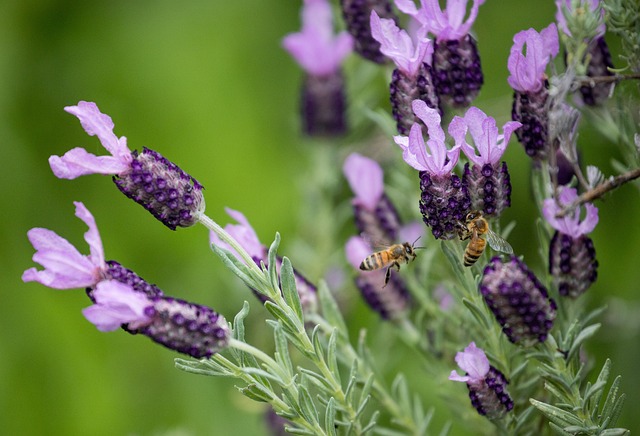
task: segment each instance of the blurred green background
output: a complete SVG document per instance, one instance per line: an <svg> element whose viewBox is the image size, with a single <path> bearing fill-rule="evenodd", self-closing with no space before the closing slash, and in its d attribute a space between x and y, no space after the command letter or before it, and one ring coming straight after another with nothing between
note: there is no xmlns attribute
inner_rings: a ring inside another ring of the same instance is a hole
<svg viewBox="0 0 640 436"><path fill-rule="evenodd" d="M246 298L253 304L248 338L258 343L265 340L264 313L243 286L224 269L208 247L207 233L201 226L171 232L119 192L107 177L89 176L71 181L55 179L46 159L80 145L97 154L105 153L96 138L86 136L76 119L62 109L81 100L94 101L115 120L115 134L128 137L130 149L153 148L181 166L206 187L207 214L222 224L228 222L223 206L243 211L266 244L278 230L283 236L282 251L296 253L295 238L313 240L327 224L319 214L318 224L308 220L311 187L300 187L328 144L314 144L301 138L296 114L301 71L279 44L285 33L299 30L299 1L92 1L0 0L0 160L7 168L1 172L4 205L0 238L2 288L0 326L0 432L6 434L100 435L123 434L259 434L264 431L263 407L240 396L230 381L189 375L173 368L175 354L145 339L120 332L101 334L79 313L89 303L82 290L56 291L19 280L24 269L34 266L26 232L34 226L52 229L86 252L82 236L86 228L73 214L72 200L83 201L96 218L108 259L116 259L171 295L212 306L231 320ZM601 221L593 236L600 262L599 279L589 292L589 306L609 303L604 327L587 348L599 368L607 355L613 359L613 373L623 375L622 385L629 398L620 425L640 430L634 410L640 399L640 377L638 373L640 316L638 251L640 236L635 224L640 213L637 188L627 185L599 204ZM539 30L553 20L555 6L551 0L510 2L489 1L481 7L475 28L487 81L476 104L501 123L510 117L511 93L506 82L506 61L513 34L530 26ZM528 182L529 162L515 139L506 155L514 186L513 207L504 217L518 221L511 243L538 272L544 268L538 260ZM610 160L619 156L618 149L588 125L580 132L584 159L611 174ZM382 338L390 336L365 309L351 286L343 298L355 303L351 318L356 327L368 324ZM330 262L293 257L294 264L316 281ZM342 186L340 162L333 162L330 173L315 175ZM347 80L354 83L364 61L350 58ZM323 252L341 253L340 241L327 240ZM343 156L353 146L347 142L338 145L343 151L328 156ZM387 99L386 84L380 80L379 98Z"/></svg>

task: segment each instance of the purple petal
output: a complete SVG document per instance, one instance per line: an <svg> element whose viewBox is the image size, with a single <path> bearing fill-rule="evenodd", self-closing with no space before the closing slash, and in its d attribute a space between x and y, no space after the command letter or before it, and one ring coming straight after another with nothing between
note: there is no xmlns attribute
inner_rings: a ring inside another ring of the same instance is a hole
<svg viewBox="0 0 640 436"><path fill-rule="evenodd" d="M83 309L83 315L102 332L117 330L123 324L130 324L129 327L134 329L142 327L150 322L151 318L145 314L145 309L154 304L143 293L135 291L129 286L114 280L107 280L97 284L93 293L96 303L88 308Z"/></svg>
<svg viewBox="0 0 640 436"><path fill-rule="evenodd" d="M467 346L463 352L457 352L455 359L456 362L461 369L467 372L470 380L482 380L489 371L490 367L489 362L483 350L476 347L475 343L471 342L468 347Z"/></svg>
<svg viewBox="0 0 640 436"><path fill-rule="evenodd" d="M469 381L471 377L467 376L462 376L458 374L456 370L452 370L448 379L452 381L465 382Z"/></svg>
<svg viewBox="0 0 640 436"><path fill-rule="evenodd" d="M333 35L333 21L331 7L326 0L306 0L302 9L302 28L301 32L287 35L283 40L283 46L301 66L308 73L318 76L324 76L332 74L338 70L342 61L353 50L353 38L345 32L340 33L335 39Z"/></svg>
<svg viewBox="0 0 640 436"><path fill-rule="evenodd" d="M418 14L418 9L417 9L413 0L394 0L395 4L398 9L399 10L405 14L412 16L414 16Z"/></svg>
<svg viewBox="0 0 640 436"><path fill-rule="evenodd" d="M226 213L238 222L238 224L226 224L225 229L247 252L251 257L266 261L267 256L265 247L261 243L255 231L249 223L245 216L240 212L229 208L225 208ZM237 259L241 260L241 257L229 246L218 238L214 232L210 232L210 243L224 248L229 250L235 255Z"/></svg>
<svg viewBox="0 0 640 436"><path fill-rule="evenodd" d="M350 237L345 245L345 254L348 261L355 269L359 269L359 266L364 259L371 254L372 254L373 250L369 243L359 236Z"/></svg>
<svg viewBox="0 0 640 436"><path fill-rule="evenodd" d="M410 133L410 137L413 133L413 140L406 136L398 135L393 137L394 141L403 151L403 160L413 168L419 171L427 171L427 166L424 157L426 155L426 151L420 125L416 123L412 127ZM415 146L418 141L422 141L422 146Z"/></svg>
<svg viewBox="0 0 640 436"><path fill-rule="evenodd" d="M445 11L441 9L438 0L421 0L422 7L416 18L428 27L430 31L437 36L438 41L449 40L459 40L468 34L471 27L477 17L479 6L484 3L484 0L474 0L469 13L469 17L464 21L468 0L447 0Z"/></svg>
<svg viewBox="0 0 640 436"><path fill-rule="evenodd" d="M92 102L80 101L77 106L69 106L64 108L65 111L78 117L84 130L91 136L97 135L105 149L110 152L113 156L121 160L126 160L130 161L131 152L126 145L126 140L119 140L113 132L114 124L112 120L108 115L101 113L97 105Z"/></svg>
<svg viewBox="0 0 640 436"><path fill-rule="evenodd" d="M584 219L580 222L581 209L579 206L573 213L560 218L556 218L557 213L562 209L553 198L544 199L542 211L544 217L551 226L556 230L573 238L577 238L594 230L598 222L598 209L590 203L585 204L586 214ZM575 188L563 187L559 195L558 200L562 206L569 206L578 196Z"/></svg>
<svg viewBox="0 0 640 436"><path fill-rule="evenodd" d="M343 172L352 190L356 196L358 202L370 210L374 210L376 205L383 193L383 172L380 166L375 160L367 158L357 153L353 153L346 158L343 167Z"/></svg>
<svg viewBox="0 0 640 436"><path fill-rule="evenodd" d="M84 238L90 248L90 252L89 259L93 265L105 265L104 251L99 232L95 220L93 216L84 205L82 202L74 202L76 209L76 216L82 220L90 229L85 233Z"/></svg>
<svg viewBox="0 0 640 436"><path fill-rule="evenodd" d="M74 179L80 176L91 174L117 175L125 173L129 168L130 163L111 156L96 156L88 152L82 148L74 148L66 153L61 157L53 155L49 159L50 166L55 176L64 179Z"/></svg>
<svg viewBox="0 0 640 436"><path fill-rule="evenodd" d="M92 286L100 280L100 272L103 264L93 264L90 258L79 253L77 249L66 240L50 230L41 228L33 228L28 233L28 237L36 252L33 256L33 261L43 266L45 270L39 271L35 268L30 268L23 273L22 280L26 282L35 281L55 289L71 289Z"/></svg>

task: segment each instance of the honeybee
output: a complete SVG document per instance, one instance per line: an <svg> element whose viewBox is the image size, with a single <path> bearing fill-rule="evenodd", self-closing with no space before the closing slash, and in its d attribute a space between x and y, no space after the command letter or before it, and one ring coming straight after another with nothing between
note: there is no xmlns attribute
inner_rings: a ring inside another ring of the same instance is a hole
<svg viewBox="0 0 640 436"><path fill-rule="evenodd" d="M490 229L488 222L483 216L482 212L474 210L467 214L464 224L460 222L459 236L461 240L470 239L465 250L463 258L465 266L470 267L475 263L485 250L487 242L493 250L509 254L513 254L513 250L509 243Z"/></svg>
<svg viewBox="0 0 640 436"><path fill-rule="evenodd" d="M400 269L400 265L404 263L407 264L417 257L415 250L423 247L414 247L416 240L412 245L408 242L395 244L389 246L383 250L375 252L364 259L360 264L359 268L364 271L371 271L381 269L387 267L383 287L387 285L390 278L391 268L395 268L398 272Z"/></svg>

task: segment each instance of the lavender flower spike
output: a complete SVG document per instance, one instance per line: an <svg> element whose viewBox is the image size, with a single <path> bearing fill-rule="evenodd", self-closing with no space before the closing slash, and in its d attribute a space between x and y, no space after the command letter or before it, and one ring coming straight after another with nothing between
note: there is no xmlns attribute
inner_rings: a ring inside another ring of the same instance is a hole
<svg viewBox="0 0 640 436"><path fill-rule="evenodd" d="M243 247L252 258L257 265L263 263L268 267L268 251L266 246L261 243L255 231L245 216L240 212L229 208L225 208L226 213L238 222L238 224L227 224L224 229L232 237ZM303 309L308 313L314 311L317 305L316 287L302 275L294 270L294 276L297 289ZM210 233L210 244L230 250L239 260L243 260L233 249L224 242L212 231ZM264 303L269 299L266 296L259 292L255 289L251 289L255 296ZM279 274L282 263L282 258L276 257L276 267Z"/></svg>
<svg viewBox="0 0 640 436"><path fill-rule="evenodd" d="M382 167L375 161L356 153L352 153L345 160L343 167L344 174L355 196L352 202L356 225L360 233L364 233L370 240L386 244L392 244L398 240L398 233L401 225L399 215L395 207L384 192Z"/></svg>
<svg viewBox="0 0 640 436"><path fill-rule="evenodd" d="M556 27L553 23L539 33L532 28L518 33L513 37L514 44L511 49L507 66L510 73L508 80L509 85L514 89L514 100L512 110L512 119L522 123L522 127L515 131L519 140L524 146L526 154L538 161L546 159L549 153L548 134L549 115L547 111L547 103L548 93L546 87L545 69L550 60L557 55L559 48L558 36ZM522 52L526 45L526 55Z"/></svg>
<svg viewBox="0 0 640 436"><path fill-rule="evenodd" d="M79 118L82 126L90 136L98 136L102 144L113 156L96 156L81 148L74 148L61 157L51 155L49 162L53 172L59 178L71 179L90 174L109 174L114 176L113 180L117 187L128 197L140 204L165 225L173 230L177 227L188 227L196 223L204 211L205 205L202 193L203 187L194 179L158 153L144 147L141 153L129 151L125 137L118 138L113 132L114 124L109 116L100 112L95 103L80 101L77 106L66 107L65 111Z"/></svg>
<svg viewBox="0 0 640 436"><path fill-rule="evenodd" d="M374 10L370 17L371 34L381 45L381 52L393 60L397 67L393 72L390 87L390 96L393 116L396 121L398 132L402 134L408 134L412 124L420 121L413 113L411 105L412 101L417 99L425 101L429 107L440 110L438 97L433 86L431 64L433 49L433 42L426 36L427 30L425 26L417 30L415 37L415 43L406 31L399 29L392 19L381 19Z"/></svg>
<svg viewBox="0 0 640 436"><path fill-rule="evenodd" d="M459 375L454 369L450 373L449 380L467 383L472 404L479 414L491 419L498 419L502 417L509 411L513 409L514 403L506 390L507 380L501 372L489 364L485 352L472 342L463 351L456 354L455 360L459 367L466 372L465 376Z"/></svg>
<svg viewBox="0 0 640 436"><path fill-rule="evenodd" d="M425 224L430 228L435 238L442 239L451 239L457 236L457 224L464 219L470 207L470 200L467 188L462 183L459 177L451 173L458 160L462 140L465 134L464 126L459 123L451 123L448 131L457 143L450 150L446 148L444 132L440 124L441 119L437 110L428 107L424 101L416 100L412 104L414 112L427 126L429 138L425 144L420 125L416 123L412 126L409 137L395 136L394 140L403 151L403 159L411 166L419 171L421 192L420 208Z"/></svg>
<svg viewBox="0 0 640 436"><path fill-rule="evenodd" d="M510 206L510 196L511 190L510 177L505 162L499 163L514 130L520 127L522 123L511 121L504 124L502 135L498 134L498 130L494 118L488 116L482 111L475 107L470 107L463 118L455 116L451 123L460 124L465 131L469 129L475 147L466 142L466 135L461 138L461 149L473 165L466 164L463 176L463 184L468 187L473 209L483 211L484 215L496 217L500 215L505 208Z"/></svg>
<svg viewBox="0 0 640 436"><path fill-rule="evenodd" d="M121 326L133 334L141 333L158 343L170 349L198 358L209 358L227 345L230 335L230 331L225 319L210 308L167 297L150 297L135 291L129 286L114 280L107 280L99 283L94 290L95 304L83 310L83 315L101 331L112 331Z"/></svg>
<svg viewBox="0 0 640 436"><path fill-rule="evenodd" d="M340 0L343 17L349 32L354 37L355 43L355 51L364 58L371 61L382 65L386 60L380 49L380 43L374 39L370 25L370 17L373 11L380 17L397 21L397 17L394 14L390 0Z"/></svg>
<svg viewBox="0 0 640 436"><path fill-rule="evenodd" d="M345 31L334 37L332 13L329 3L325 0L305 0L302 9L302 32L287 35L282 42L283 46L301 66L306 73L302 93L303 128L306 134L313 135L336 135L346 131L344 82L341 71L342 61L353 51L353 38Z"/></svg>
<svg viewBox="0 0 640 436"><path fill-rule="evenodd" d="M556 214L560 212L561 208L571 204L577 197L577 191L573 188L563 187L558 199L559 204L552 198L545 200L543 206L543 216L556 231L551 241L549 249L549 271L553 277L554 283L561 295L576 298L584 293L597 278L597 270L598 264L592 239L586 235L593 231L598 222L598 209L590 203L585 204L585 218L580 219L581 212L580 208L562 218L557 218Z"/></svg>
<svg viewBox="0 0 640 436"><path fill-rule="evenodd" d="M477 95L483 83L483 76L480 59L475 40L469 33L478 13L479 7L485 0L474 0L470 10L468 18L464 21L468 0L447 0L445 11L441 9L438 0L421 0L421 6L418 10L412 0L395 0L396 6L403 12L410 15L436 36L433 64L433 80L442 103L458 108L467 107Z"/></svg>
<svg viewBox="0 0 640 436"><path fill-rule="evenodd" d="M28 233L28 238L36 250L33 260L46 268L40 271L35 268L30 268L23 273L22 280L26 282L34 281L55 289L71 289L92 286L99 282L108 268L105 262L103 247L94 218L81 202L74 202L76 209L76 216L86 223L89 228L84 237L90 248L90 255L86 256L81 254L74 246L51 230L40 228L33 228Z"/></svg>

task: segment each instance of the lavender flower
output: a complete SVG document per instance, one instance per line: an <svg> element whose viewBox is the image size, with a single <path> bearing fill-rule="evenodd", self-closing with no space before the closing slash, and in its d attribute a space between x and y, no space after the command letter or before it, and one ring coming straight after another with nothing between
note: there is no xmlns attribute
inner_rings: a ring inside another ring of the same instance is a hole
<svg viewBox="0 0 640 436"><path fill-rule="evenodd" d="M264 263L268 267L268 248L261 243L256 233L244 215L240 212L229 208L225 208L226 213L239 223L225 225L225 231L235 239L253 259L257 265ZM306 313L314 311L317 305L316 287L303 276L294 269L294 275L296 287L299 295L301 304ZM224 242L212 231L210 233L210 244L230 250L239 260L243 260L233 249ZM265 302L269 299L253 288L252 291L260 301ZM279 274L282 263L282 258L276 257L276 267Z"/></svg>
<svg viewBox="0 0 640 436"><path fill-rule="evenodd" d="M470 107L463 118L455 116L451 123L460 123L465 132L469 129L475 148L466 142L464 137L460 147L472 164L466 163L462 181L469 191L473 209L482 211L484 215L496 217L500 215L505 208L510 206L511 202L510 197L511 189L510 178L505 161L499 162L507 146L513 131L521 126L521 123L511 121L504 124L502 135L498 134L498 129L494 118L488 116L482 111L475 107Z"/></svg>
<svg viewBox="0 0 640 436"><path fill-rule="evenodd" d="M485 0L474 0L467 20L462 22L466 12L467 0L447 0L445 11L440 8L438 0L421 0L421 8L417 9L412 0L395 0L396 6L403 12L413 17L436 36L432 66L434 83L441 102L453 107L459 108L468 107L478 93L483 83L483 77L480 59L475 41L469 32L477 16L479 7Z"/></svg>
<svg viewBox="0 0 640 436"><path fill-rule="evenodd" d="M345 113L346 107L346 99L344 89L344 81L341 70L341 64L345 57L350 54L353 48L353 39L348 33L342 32L336 36L333 35L333 24L331 8L327 0L305 0L302 9L302 32L287 35L282 42L284 47L302 67L306 73L302 89L301 107L304 133L311 136L340 135L346 131Z"/></svg>
<svg viewBox="0 0 640 436"><path fill-rule="evenodd" d="M552 327L556 314L556 304L548 295L547 290L521 260L512 255L505 264L499 256L492 258L484 270L482 279L479 286L480 293L502 327L503 331L511 342L524 346L530 346L546 340L548 333Z"/></svg>
<svg viewBox="0 0 640 436"><path fill-rule="evenodd" d="M557 11L556 20L560 29L568 36L572 36L571 28L575 23L581 27L590 27L593 32L593 37L588 39L588 53L584 55L589 57L586 73L587 77L611 76L615 73L609 70L614 68L608 46L604 38L606 30L604 19L604 11L600 5L600 0L581 0L577 2L570 0L556 0ZM608 99L614 87L614 83L595 83L581 86L579 90L584 103L591 106L602 104Z"/></svg>
<svg viewBox="0 0 640 436"><path fill-rule="evenodd" d="M401 223L397 210L384 192L383 179L383 171L379 164L373 160L356 153L352 153L344 160L343 171L355 196L352 202L356 225L359 232L364 234L372 241L387 244L391 244L397 241Z"/></svg>
<svg viewBox="0 0 640 436"><path fill-rule="evenodd" d="M553 282L561 295L576 298L581 295L596 281L598 264L593 241L586 235L594 230L598 222L598 209L590 203L585 204L585 217L580 220L581 211L578 207L573 213L561 218L555 217L560 210L573 202L578 197L575 188L562 187L557 203L553 198L545 200L543 206L543 216L556 231L551 241L549 249L549 271L553 277Z"/></svg>
<svg viewBox="0 0 640 436"><path fill-rule="evenodd" d="M393 72L390 87L390 96L393 117L396 121L398 132L407 135L413 122L421 122L414 116L411 106L411 102L416 99L424 100L430 108L439 109L439 100L433 85L431 67L431 59L433 51L433 42L426 36L427 30L424 26L417 30L415 44L407 32L398 28L392 19L381 19L374 10L371 14L371 34L381 45L380 49L383 54L393 60L397 67Z"/></svg>
<svg viewBox="0 0 640 436"><path fill-rule="evenodd" d="M227 346L230 334L225 318L208 307L194 304L181 300L162 296L150 297L134 290L130 287L114 280L98 282L93 293L95 304L83 310L83 315L101 331L113 331L121 326L133 334L141 333L165 347L196 358L208 358Z"/></svg>
<svg viewBox="0 0 640 436"><path fill-rule="evenodd" d="M379 64L383 64L387 59L380 50L380 42L374 39L370 25L370 17L373 11L380 17L397 21L389 0L340 0L343 17L347 27L348 32L352 35L355 41L355 51L361 56L366 59Z"/></svg>
<svg viewBox="0 0 640 436"><path fill-rule="evenodd" d="M522 123L522 127L516 130L516 135L525 148L526 154L538 161L547 159L549 146L547 102L548 94L546 87L545 69L549 61L560 51L556 26L553 23L539 33L532 28L518 33L513 37L514 42L508 60L508 69L510 73L508 80L509 85L514 89L514 101L512 111L512 119ZM522 53L526 44L526 54Z"/></svg>
<svg viewBox="0 0 640 436"><path fill-rule="evenodd" d="M398 274L391 274L389 281L386 285L384 284L386 271L382 269L370 271L362 271L359 267L362 261L368 256L372 254L374 250L369 243L359 236L353 236L346 242L345 249L346 257L349 262L358 272L355 282L365 301L373 310L379 313L382 318L386 320L399 318L404 314L408 307L409 303L409 294L404 283Z"/></svg>
<svg viewBox="0 0 640 436"><path fill-rule="evenodd" d="M50 230L38 228L30 229L28 236L36 251L32 259L46 268L42 270L31 268L22 273L24 282L35 281L55 289L69 289L85 287L89 296L95 304L83 311L85 317L102 331L110 331L121 327L131 333L142 333L166 347L194 357L209 357L227 344L229 330L223 317L208 308L165 297L160 289L146 282L137 275L114 261L105 262L102 242L94 218L82 203L76 201L76 215L90 227L84 237L90 247L90 255L84 257L73 245Z"/></svg>
<svg viewBox="0 0 640 436"><path fill-rule="evenodd" d="M78 117L84 130L91 136L97 135L102 144L113 156L96 156L81 148L74 148L61 157L51 155L49 162L52 170L57 177L67 179L74 179L80 176L90 174L111 174L116 185L125 195L140 204L165 225L174 231L178 227L188 227L194 225L204 212L205 204L202 192L203 187L193 178L158 153L145 147L141 153L129 151L125 137L118 138L113 132L114 123L108 115L101 113L95 103L80 101L77 106L65 107L65 111Z"/></svg>
<svg viewBox="0 0 640 436"><path fill-rule="evenodd" d="M421 193L420 208L425 224L430 227L434 237L438 239L451 239L457 236L457 227L459 222L463 221L470 208L471 203L467 188L462 183L459 177L451 173L458 160L461 144L466 133L464 127L458 123L450 123L448 131L455 141L454 147L450 150L446 148L444 132L440 124L442 120L437 110L430 108L423 101L415 100L412 105L414 112L423 122L427 126L429 138L425 145L420 125L414 122L409 137L395 135L394 140L403 150L403 159L411 166L419 171Z"/></svg>
<svg viewBox="0 0 640 436"><path fill-rule="evenodd" d="M455 361L462 370L466 372L466 376L461 376L453 369L450 374L449 380L463 382L467 384L472 405L480 415L485 416L490 419L500 419L508 412L513 409L514 404L506 389L508 382L502 373L490 364L483 350L477 347L472 341L463 351L456 354Z"/></svg>

